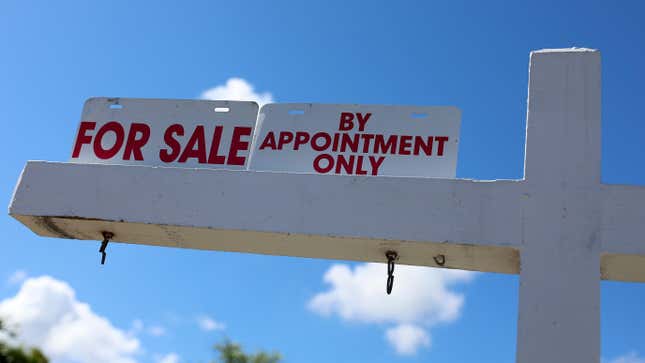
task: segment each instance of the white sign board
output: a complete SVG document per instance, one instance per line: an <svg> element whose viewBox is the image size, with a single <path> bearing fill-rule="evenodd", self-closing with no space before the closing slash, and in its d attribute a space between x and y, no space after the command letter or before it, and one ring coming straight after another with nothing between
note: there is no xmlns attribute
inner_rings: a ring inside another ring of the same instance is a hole
<svg viewBox="0 0 645 363"><path fill-rule="evenodd" d="M429 107L321 104L268 104L261 108L249 169L253 170L324 174L405 176L451 178L456 177L456 169L460 124L460 110L455 107Z"/></svg>
<svg viewBox="0 0 645 363"><path fill-rule="evenodd" d="M245 169L251 146L252 137L257 117L258 105L254 102L190 100L142 99L115 98L90 98L85 102L81 120L73 147L71 161L83 163L126 164L203 168Z"/></svg>

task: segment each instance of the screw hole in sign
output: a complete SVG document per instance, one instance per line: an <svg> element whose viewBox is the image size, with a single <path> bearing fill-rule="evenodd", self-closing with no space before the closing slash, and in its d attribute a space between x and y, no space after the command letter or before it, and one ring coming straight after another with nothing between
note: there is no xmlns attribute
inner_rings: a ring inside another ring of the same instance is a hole
<svg viewBox="0 0 645 363"><path fill-rule="evenodd" d="M123 105L117 104L110 104L109 107L111 109L122 109L123 107Z"/></svg>
<svg viewBox="0 0 645 363"><path fill-rule="evenodd" d="M230 108L228 107L218 107L214 108L214 111L218 113L225 113L230 112Z"/></svg>
<svg viewBox="0 0 645 363"><path fill-rule="evenodd" d="M426 113L411 113L410 116L411 118L416 119L422 119L428 117L428 114Z"/></svg>
<svg viewBox="0 0 645 363"><path fill-rule="evenodd" d="M293 109L288 111L288 113L291 115L302 115L306 112L304 110L297 109Z"/></svg>

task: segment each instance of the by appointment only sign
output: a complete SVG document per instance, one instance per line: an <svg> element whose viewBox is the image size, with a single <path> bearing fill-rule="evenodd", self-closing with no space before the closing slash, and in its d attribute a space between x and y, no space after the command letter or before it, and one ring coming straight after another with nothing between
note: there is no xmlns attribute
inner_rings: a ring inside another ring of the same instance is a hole
<svg viewBox="0 0 645 363"><path fill-rule="evenodd" d="M126 164L176 167L205 168L341 175L402 176L455 178L460 126L460 111L453 107L434 107L310 104L270 104L263 106L259 113L255 102L225 101L106 98L92 98L85 103L72 152L72 161L83 163Z"/></svg>
<svg viewBox="0 0 645 363"><path fill-rule="evenodd" d="M460 111L454 107L425 107L403 106L309 104L269 104L261 108L250 166L252 170L345 175L405 176L455 178L460 125Z"/></svg>

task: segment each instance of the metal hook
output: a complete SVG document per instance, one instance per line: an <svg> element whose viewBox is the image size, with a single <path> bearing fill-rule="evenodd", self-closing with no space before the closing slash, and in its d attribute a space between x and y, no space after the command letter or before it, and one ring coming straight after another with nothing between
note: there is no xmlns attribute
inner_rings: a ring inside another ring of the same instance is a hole
<svg viewBox="0 0 645 363"><path fill-rule="evenodd" d="M441 254L438 255L433 257L434 260L436 264L440 266L444 266L446 261L445 255Z"/></svg>
<svg viewBox="0 0 645 363"><path fill-rule="evenodd" d="M392 250L385 252L385 255L387 259L387 276L386 291L388 295L391 294L392 289L393 287L394 277L393 273L394 273L395 264L394 260L398 259L398 255L396 251L390 251Z"/></svg>
<svg viewBox="0 0 645 363"><path fill-rule="evenodd" d="M109 240L113 238L113 233L104 231L102 234L104 238L101 244L99 251L102 255L101 260L101 265L104 265L106 257L106 253L105 250L107 247Z"/></svg>

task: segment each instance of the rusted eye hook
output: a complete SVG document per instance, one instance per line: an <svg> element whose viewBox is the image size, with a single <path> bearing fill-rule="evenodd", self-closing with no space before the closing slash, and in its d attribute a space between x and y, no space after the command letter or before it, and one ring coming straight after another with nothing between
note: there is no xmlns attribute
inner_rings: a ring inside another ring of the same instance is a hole
<svg viewBox="0 0 645 363"><path fill-rule="evenodd" d="M385 254L387 261L388 266L387 267L387 276L386 291L388 295L390 295L393 287L394 277L395 260L398 259L398 253L395 251L387 251Z"/></svg>
<svg viewBox="0 0 645 363"><path fill-rule="evenodd" d="M106 257L106 253L105 251L107 247L108 243L113 237L113 233L104 231L103 233L102 231L103 238L104 238L101 244L99 251L102 255L101 260L101 265L104 265Z"/></svg>

